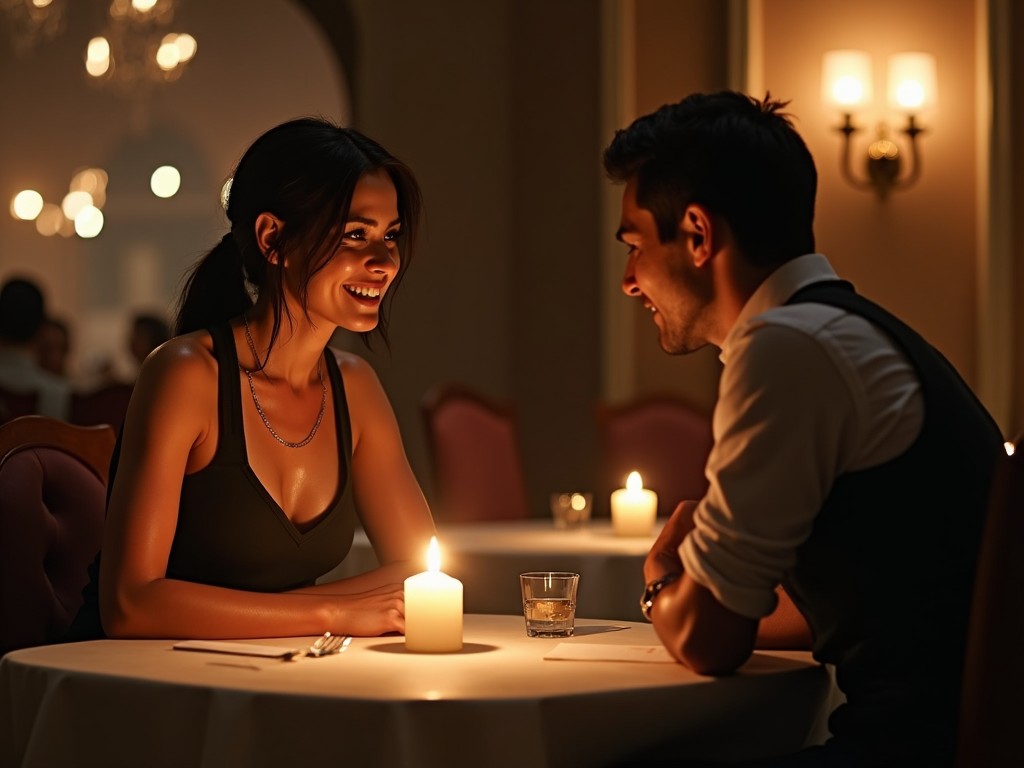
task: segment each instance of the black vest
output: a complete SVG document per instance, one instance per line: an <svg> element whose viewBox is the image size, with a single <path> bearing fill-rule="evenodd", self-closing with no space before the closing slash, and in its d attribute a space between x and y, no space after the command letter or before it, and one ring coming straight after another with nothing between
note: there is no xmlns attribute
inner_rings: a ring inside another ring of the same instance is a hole
<svg viewBox="0 0 1024 768"><path fill-rule="evenodd" d="M798 549L796 565L783 582L812 627L815 659L836 666L837 681L848 700L829 718L834 744L862 756L867 765L931 766L951 764L955 741L968 612L991 477L1003 450L999 427L946 359L919 335L885 310L855 293L849 283L829 280L802 288L787 303L813 302L838 307L867 320L889 335L919 375L924 403L924 421L919 437L902 455L883 465L839 476L824 503L808 540Z"/></svg>

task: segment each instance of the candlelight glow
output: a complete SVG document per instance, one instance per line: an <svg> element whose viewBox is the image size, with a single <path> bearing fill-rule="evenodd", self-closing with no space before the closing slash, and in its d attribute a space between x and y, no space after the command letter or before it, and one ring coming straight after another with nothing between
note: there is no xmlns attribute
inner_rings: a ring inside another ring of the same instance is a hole
<svg viewBox="0 0 1024 768"><path fill-rule="evenodd" d="M642 489L643 485L641 475L636 471L632 471L629 475L626 482L626 489L630 492L636 492Z"/></svg>
<svg viewBox="0 0 1024 768"><path fill-rule="evenodd" d="M581 511L585 509L587 505L586 499L581 493L572 493L570 500L570 505L573 510L577 511Z"/></svg>
<svg viewBox="0 0 1024 768"><path fill-rule="evenodd" d="M440 554L439 545L437 541L436 536L432 536L428 547L427 556L427 568L429 572L434 573L440 572Z"/></svg>
<svg viewBox="0 0 1024 768"><path fill-rule="evenodd" d="M1004 441L1004 448L1007 454L1011 456L1015 454L1015 446L1013 442L1009 441Z"/></svg>

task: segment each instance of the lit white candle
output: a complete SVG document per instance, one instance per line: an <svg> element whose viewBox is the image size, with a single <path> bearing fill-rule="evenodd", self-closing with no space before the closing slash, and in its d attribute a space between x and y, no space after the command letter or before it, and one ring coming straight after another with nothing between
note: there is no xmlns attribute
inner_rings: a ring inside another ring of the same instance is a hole
<svg viewBox="0 0 1024 768"><path fill-rule="evenodd" d="M653 531L657 513L657 496L654 491L643 488L642 479L638 472L632 471L627 479L626 488L613 491L611 498L611 511L614 534L621 536L650 536Z"/></svg>
<svg viewBox="0 0 1024 768"><path fill-rule="evenodd" d="M405 646L409 651L442 653L460 651L462 647L463 603L463 586L461 582L440 571L440 552L436 537L431 537L427 555L428 570L407 578L404 583L405 613Z"/></svg>

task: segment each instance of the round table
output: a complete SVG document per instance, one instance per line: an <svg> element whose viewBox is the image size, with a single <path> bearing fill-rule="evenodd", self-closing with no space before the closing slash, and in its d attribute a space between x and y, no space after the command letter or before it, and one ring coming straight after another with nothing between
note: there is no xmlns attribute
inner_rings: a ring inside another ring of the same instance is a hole
<svg viewBox="0 0 1024 768"><path fill-rule="evenodd" d="M671 661L557 660L548 657L560 649L595 654L601 659L625 651L632 657L661 658L662 649L650 625L578 618L576 637L565 639L527 638L522 616L465 615L463 651L446 654L408 653L400 636L355 639L344 654L296 661L174 650L172 640L104 640L26 649L7 654L0 662L0 766L199 766L277 768L287 765L422 768L467 766L584 768L602 765L669 738L678 743L681 756L733 759L788 751L823 740L825 718L836 701L830 672L799 652L757 652L737 674L719 679L702 677ZM250 641L290 648L309 643L313 638L277 638Z"/></svg>

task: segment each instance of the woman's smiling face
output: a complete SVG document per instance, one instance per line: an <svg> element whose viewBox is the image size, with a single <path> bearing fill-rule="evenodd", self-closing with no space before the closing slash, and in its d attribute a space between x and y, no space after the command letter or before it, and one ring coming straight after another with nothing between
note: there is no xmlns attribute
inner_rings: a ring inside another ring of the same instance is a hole
<svg viewBox="0 0 1024 768"><path fill-rule="evenodd" d="M356 332L366 332L376 327L379 319L379 308L387 290L398 273L400 265L399 239L400 227L397 192L391 178L384 170L365 173L355 186L341 241L334 253L328 257L324 265L311 279L308 286L308 311L315 325L320 320Z"/></svg>

